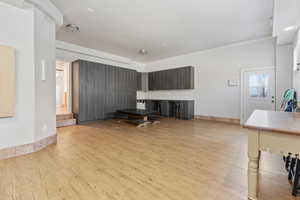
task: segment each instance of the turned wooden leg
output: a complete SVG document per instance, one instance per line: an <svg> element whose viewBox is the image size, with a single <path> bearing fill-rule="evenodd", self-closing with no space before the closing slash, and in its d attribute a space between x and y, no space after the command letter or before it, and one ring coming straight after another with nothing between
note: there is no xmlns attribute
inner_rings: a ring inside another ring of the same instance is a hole
<svg viewBox="0 0 300 200"><path fill-rule="evenodd" d="M143 119L144 121L148 121L148 116L144 116Z"/></svg>
<svg viewBox="0 0 300 200"><path fill-rule="evenodd" d="M258 139L259 133L257 132L253 132L255 133L249 133L248 140L248 159L249 157L248 166L248 199L251 200L257 200L258 198L258 174L260 154L258 143Z"/></svg>
<svg viewBox="0 0 300 200"><path fill-rule="evenodd" d="M257 200L258 188L258 179L259 157L249 157L248 168L248 199L251 200Z"/></svg>

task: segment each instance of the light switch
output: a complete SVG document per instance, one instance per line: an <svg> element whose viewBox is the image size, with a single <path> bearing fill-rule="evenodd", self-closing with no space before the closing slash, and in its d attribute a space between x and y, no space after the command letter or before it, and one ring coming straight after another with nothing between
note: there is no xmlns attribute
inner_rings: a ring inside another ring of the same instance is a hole
<svg viewBox="0 0 300 200"><path fill-rule="evenodd" d="M240 85L240 84L238 80L228 80L228 87L236 87Z"/></svg>
<svg viewBox="0 0 300 200"><path fill-rule="evenodd" d="M42 81L46 81L46 62L47 61L43 60L41 62L41 79Z"/></svg>

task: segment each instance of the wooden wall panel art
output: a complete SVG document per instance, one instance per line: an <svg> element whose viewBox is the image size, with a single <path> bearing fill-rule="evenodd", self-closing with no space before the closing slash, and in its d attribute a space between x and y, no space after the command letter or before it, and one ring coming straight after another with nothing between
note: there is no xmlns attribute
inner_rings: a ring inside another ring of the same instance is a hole
<svg viewBox="0 0 300 200"><path fill-rule="evenodd" d="M15 107L15 53L14 48L6 46L0 45L0 118L14 117Z"/></svg>

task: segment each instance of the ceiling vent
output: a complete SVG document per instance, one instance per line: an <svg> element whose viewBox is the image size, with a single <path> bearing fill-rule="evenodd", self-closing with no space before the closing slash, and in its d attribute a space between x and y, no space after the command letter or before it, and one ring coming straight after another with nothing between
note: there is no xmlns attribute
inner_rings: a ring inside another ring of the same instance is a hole
<svg viewBox="0 0 300 200"><path fill-rule="evenodd" d="M140 49L138 53L141 55L147 55L148 53L149 52L145 49Z"/></svg>
<svg viewBox="0 0 300 200"><path fill-rule="evenodd" d="M69 24L65 25L65 27L66 31L71 32L78 32L79 31L79 27L75 24Z"/></svg>

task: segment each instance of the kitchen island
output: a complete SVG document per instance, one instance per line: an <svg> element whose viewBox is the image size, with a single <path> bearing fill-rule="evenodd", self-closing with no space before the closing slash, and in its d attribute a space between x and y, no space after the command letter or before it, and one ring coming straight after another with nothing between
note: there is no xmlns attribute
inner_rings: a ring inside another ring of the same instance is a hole
<svg viewBox="0 0 300 200"><path fill-rule="evenodd" d="M250 132L248 136L248 155L249 159L248 166L248 200L258 200L259 165L260 155L260 151L267 151L272 153L279 154L286 156L290 153L295 154L300 154L300 113L293 113L270 111L259 110L255 110L245 124L244 127L255 130L254 132Z"/></svg>

